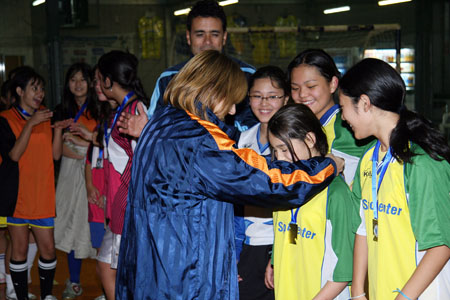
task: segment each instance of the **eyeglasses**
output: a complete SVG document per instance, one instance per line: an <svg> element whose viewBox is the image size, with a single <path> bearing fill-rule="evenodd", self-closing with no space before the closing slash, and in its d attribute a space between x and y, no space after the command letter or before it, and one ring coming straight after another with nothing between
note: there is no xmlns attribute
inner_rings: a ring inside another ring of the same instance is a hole
<svg viewBox="0 0 450 300"><path fill-rule="evenodd" d="M274 103L281 99L285 97L283 94L283 96L279 96L273 95L262 97L264 96L258 95L249 95L250 100L253 101L258 102L262 102L263 100L267 100L270 102Z"/></svg>

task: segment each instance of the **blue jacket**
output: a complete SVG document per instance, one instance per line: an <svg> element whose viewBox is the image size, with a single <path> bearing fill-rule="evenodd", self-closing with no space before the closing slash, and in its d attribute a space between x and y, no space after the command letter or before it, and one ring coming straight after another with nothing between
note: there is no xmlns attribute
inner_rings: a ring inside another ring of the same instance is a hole
<svg viewBox="0 0 450 300"><path fill-rule="evenodd" d="M238 299L237 267L235 253L233 217L233 203L283 207L299 206L331 182L335 175L335 166L329 158L316 158L294 164L280 161L271 162L250 149L237 149L227 134L231 129L208 110L209 122L170 106L157 110L144 129L135 150L129 194L121 243L116 288L117 299L169 299L174 300L205 299Z"/></svg>
<svg viewBox="0 0 450 300"><path fill-rule="evenodd" d="M149 120L156 110L164 106L164 101L163 99L164 93L170 81L184 66L189 60L188 60L171 67L164 71L158 78L150 102L149 110L147 112ZM243 101L236 106L236 113L234 117L234 123L232 122L240 131L244 131L255 125L258 121L252 112L249 103L248 96ZM255 71L254 67L242 61L232 58L238 64L248 80Z"/></svg>

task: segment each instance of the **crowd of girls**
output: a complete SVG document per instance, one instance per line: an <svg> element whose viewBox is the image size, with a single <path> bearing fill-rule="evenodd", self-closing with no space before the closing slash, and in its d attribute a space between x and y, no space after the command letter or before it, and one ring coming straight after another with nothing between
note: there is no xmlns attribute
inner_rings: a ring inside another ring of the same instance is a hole
<svg viewBox="0 0 450 300"><path fill-rule="evenodd" d="M122 110L132 114L137 112L136 106L137 102L147 105L147 99L137 74L137 59L134 55L120 51L113 51L102 56L94 74L89 66L83 63L75 63L67 70L62 103L55 109L55 114L43 106L44 94L44 79L30 67L21 67L7 87L14 100L13 106L4 100L6 110L1 113L0 124L1 138L1 166L2 192L5 196L1 214L9 217L1 222L7 226L12 247L8 270L11 272L13 291L7 294L9 299L35 299L34 295L28 293L28 276L27 251L30 237L35 237L39 250L39 272L41 284L41 299L57 299L52 294L53 278L56 265L55 247L68 253L69 277L66 281L62 299L73 299L83 293L80 283L81 259L98 256L98 271L105 293L100 299L114 299L115 277L121 230L126 203L129 178L135 140L119 133L115 123ZM62 159L55 192L55 185L53 159L58 160L62 155ZM104 206L108 222L108 226L104 239ZM88 151L90 143L93 150ZM94 248L100 250L97 255Z"/></svg>
<svg viewBox="0 0 450 300"><path fill-rule="evenodd" d="M57 249L67 252L69 271L62 299L74 299L83 293L80 278L82 259L96 256L98 273L104 293L101 299L366 299L450 299L450 148L445 138L424 118L404 107L405 86L399 74L387 63L374 59L364 59L341 76L331 56L321 49L310 49L302 52L291 61L285 74L279 67L268 66L257 69L248 82L237 64L225 55L213 50L206 50L194 56L170 82L164 94L165 105L147 118L148 98L137 75L138 60L134 55L120 51L112 51L102 56L94 70L84 63L73 64L67 71L62 102L54 113L43 106L45 80L30 67L20 67L2 89L2 111L0 115L0 172L2 203L0 231L0 258L6 260L10 281L15 287L8 292L8 299L33 299L34 295L28 294L29 271L37 248L42 299L51 300ZM241 133L223 122L246 95L258 124ZM62 157L56 188L53 161ZM10 239L11 255L5 259L6 235Z"/></svg>

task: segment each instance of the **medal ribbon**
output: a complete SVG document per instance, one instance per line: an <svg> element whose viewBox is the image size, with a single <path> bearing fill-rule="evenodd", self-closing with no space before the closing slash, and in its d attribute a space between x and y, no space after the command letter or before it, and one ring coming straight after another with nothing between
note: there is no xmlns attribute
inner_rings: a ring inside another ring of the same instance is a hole
<svg viewBox="0 0 450 300"><path fill-rule="evenodd" d="M110 137L113 129L117 121L119 115L120 115L129 99L133 96L134 96L135 92L134 91L130 91L125 97L122 103L117 110L113 120L113 122L110 130L111 130L109 134L108 133L108 129L106 121L105 124L105 133L104 131L106 146L108 147Z"/></svg>
<svg viewBox="0 0 450 300"><path fill-rule="evenodd" d="M269 143L267 143L264 145L263 146L260 142L260 128L259 126L257 133L257 139L258 147L260 151L261 154L264 153L269 146Z"/></svg>
<svg viewBox="0 0 450 300"><path fill-rule="evenodd" d="M300 207L299 207L295 209L295 213L294 214L294 209L291 209L291 220L290 224L296 224L297 222L297 217Z"/></svg>
<svg viewBox="0 0 450 300"><path fill-rule="evenodd" d="M30 114L19 105L17 105L17 107L22 114L28 117L32 117L32 115ZM36 112L36 110L33 111Z"/></svg>
<svg viewBox="0 0 450 300"><path fill-rule="evenodd" d="M75 123L76 123L86 108L88 103L86 102L88 102L87 99L80 109L76 115L73 121Z"/></svg>
<svg viewBox="0 0 450 300"><path fill-rule="evenodd" d="M392 159L392 152L390 146L388 151L383 159L378 166L378 159L379 151L381 144L378 140L373 153L372 160L372 200L374 204L374 219L377 220L378 218L378 203L377 194L381 185L383 179L388 167L390 162ZM378 185L377 182L377 176L378 178Z"/></svg>

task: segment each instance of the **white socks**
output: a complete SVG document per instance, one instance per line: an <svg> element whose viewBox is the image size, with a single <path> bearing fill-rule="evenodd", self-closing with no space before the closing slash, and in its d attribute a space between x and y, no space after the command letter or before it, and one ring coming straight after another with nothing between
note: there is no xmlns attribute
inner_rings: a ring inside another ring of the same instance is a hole
<svg viewBox="0 0 450 300"><path fill-rule="evenodd" d="M6 278L5 277L5 253L1 253L0 256L0 283L5 283Z"/></svg>
<svg viewBox="0 0 450 300"><path fill-rule="evenodd" d="M28 246L27 260L28 268L28 282L29 284L32 282L31 275L31 271L36 254L38 249L36 243L30 243Z"/></svg>
<svg viewBox="0 0 450 300"><path fill-rule="evenodd" d="M14 296L15 299L16 297L15 292L11 276L10 274L6 274L6 295L11 298L13 298L10 296Z"/></svg>

